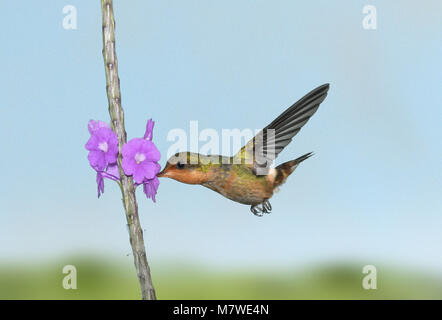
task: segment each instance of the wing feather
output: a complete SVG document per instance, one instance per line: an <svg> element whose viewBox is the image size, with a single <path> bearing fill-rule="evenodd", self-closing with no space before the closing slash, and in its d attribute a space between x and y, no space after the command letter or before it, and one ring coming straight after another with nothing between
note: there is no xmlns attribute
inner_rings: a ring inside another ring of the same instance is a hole
<svg viewBox="0 0 442 320"><path fill-rule="evenodd" d="M293 138L308 121L312 115L316 112L322 102L326 98L329 88L329 84L325 84L313 90L291 106L261 131L242 148L234 157L238 161L252 165L255 171L259 168L268 168L281 151L291 142Z"/></svg>

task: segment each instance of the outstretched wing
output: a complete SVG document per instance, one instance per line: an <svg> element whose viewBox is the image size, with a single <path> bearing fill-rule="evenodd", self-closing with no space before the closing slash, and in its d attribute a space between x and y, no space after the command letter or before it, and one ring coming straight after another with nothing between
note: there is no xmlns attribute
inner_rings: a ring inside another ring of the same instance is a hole
<svg viewBox="0 0 442 320"><path fill-rule="evenodd" d="M273 161L284 148L290 143L292 139L307 122L311 116L315 113L322 101L326 98L329 87L329 84L325 84L313 90L291 106L266 127L262 130L239 151L234 157L234 161L249 164L253 167L255 173L260 175L267 174L269 168Z"/></svg>

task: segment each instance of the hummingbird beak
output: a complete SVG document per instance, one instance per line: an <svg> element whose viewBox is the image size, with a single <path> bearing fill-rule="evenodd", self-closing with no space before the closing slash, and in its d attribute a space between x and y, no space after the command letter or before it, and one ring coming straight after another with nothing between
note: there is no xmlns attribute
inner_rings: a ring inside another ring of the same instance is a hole
<svg viewBox="0 0 442 320"><path fill-rule="evenodd" d="M162 171L157 174L157 177L165 177L166 175L167 174L165 169L166 169L165 167Z"/></svg>

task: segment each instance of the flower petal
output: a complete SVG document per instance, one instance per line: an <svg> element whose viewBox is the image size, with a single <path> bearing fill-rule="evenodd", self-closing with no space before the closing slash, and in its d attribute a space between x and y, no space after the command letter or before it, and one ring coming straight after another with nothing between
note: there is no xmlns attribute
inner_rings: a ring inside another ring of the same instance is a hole
<svg viewBox="0 0 442 320"><path fill-rule="evenodd" d="M147 140L152 140L153 138L153 130L155 122L151 119L150 118L147 122L146 127L146 131L143 138Z"/></svg>
<svg viewBox="0 0 442 320"><path fill-rule="evenodd" d="M109 151L105 153L105 159L108 164L112 163L116 163L117 159L117 155L119 154L112 152L110 151L112 150L107 150Z"/></svg>
<svg viewBox="0 0 442 320"><path fill-rule="evenodd" d="M137 166L136 162L135 162L134 158L128 157L123 157L122 162L122 166L125 174L127 175L131 175L134 173Z"/></svg>
<svg viewBox="0 0 442 320"><path fill-rule="evenodd" d="M144 171L142 166L140 165L138 165L135 169L133 175L134 181L137 183L142 184L145 179L145 171Z"/></svg>
<svg viewBox="0 0 442 320"><path fill-rule="evenodd" d="M90 134L92 134L99 129L104 127L109 128L109 125L105 122L98 120L99 121L91 120L88 123L88 130Z"/></svg>
<svg viewBox="0 0 442 320"><path fill-rule="evenodd" d="M114 137L110 137L107 142L108 144L108 152L115 153L113 154L118 154L119 151L118 146L118 140L115 133L115 135Z"/></svg>
<svg viewBox="0 0 442 320"><path fill-rule="evenodd" d="M147 198L152 198L153 202L156 202L155 196L160 183L157 177L152 178L154 179L147 180L144 182L143 187L143 191L146 195Z"/></svg>
<svg viewBox="0 0 442 320"><path fill-rule="evenodd" d="M145 161L139 165L140 168L143 172L144 178L147 179L151 179L155 177L156 175L160 170L161 166L157 163L155 162Z"/></svg>
<svg viewBox="0 0 442 320"><path fill-rule="evenodd" d="M142 143L146 141L146 140L138 138L133 138L122 147L122 151L121 151L123 158L130 158L134 159L135 155L135 154L140 152Z"/></svg>
<svg viewBox="0 0 442 320"><path fill-rule="evenodd" d="M97 176L96 178L98 193L98 199L103 192L104 194L104 182L103 175L99 172L97 172Z"/></svg>
<svg viewBox="0 0 442 320"><path fill-rule="evenodd" d="M95 135L91 135L91 136L87 142L85 146L86 149L90 151L93 150L97 150L98 146L98 137Z"/></svg>
<svg viewBox="0 0 442 320"><path fill-rule="evenodd" d="M88 157L90 164L96 171L102 171L106 168L107 164L105 160L104 153L101 151L93 150L89 152Z"/></svg>
<svg viewBox="0 0 442 320"><path fill-rule="evenodd" d="M142 145L142 151L146 156L147 159L151 161L158 161L161 159L161 155L159 151L153 142L147 140L143 140L146 142Z"/></svg>

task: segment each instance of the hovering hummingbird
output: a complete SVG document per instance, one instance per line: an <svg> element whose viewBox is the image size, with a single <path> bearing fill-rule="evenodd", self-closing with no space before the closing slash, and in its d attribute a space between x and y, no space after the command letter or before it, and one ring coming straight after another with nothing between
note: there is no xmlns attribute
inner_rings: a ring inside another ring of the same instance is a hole
<svg viewBox="0 0 442 320"><path fill-rule="evenodd" d="M303 155L293 160L284 163L274 168L270 168L270 164L306 123L319 107L320 103L325 99L329 88L329 84L325 84L310 92L291 106L247 143L237 154L232 157L216 155L202 155L197 153L187 152L178 153L169 158L165 167L158 175L158 177L167 177L188 184L199 184L219 193L230 200L251 206L250 211L257 216L261 216L265 213L270 213L272 209L269 200L272 196L301 162L309 158L312 152Z"/></svg>

